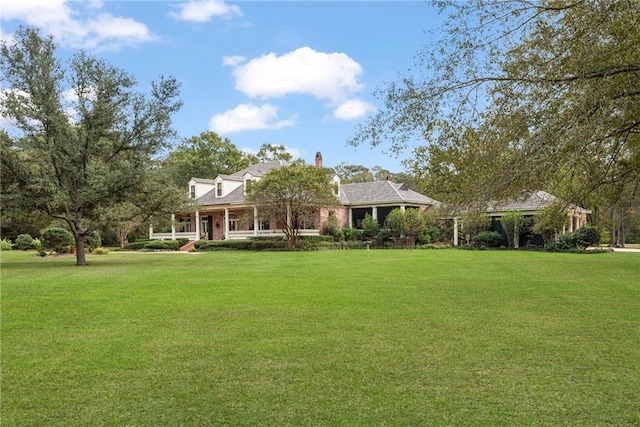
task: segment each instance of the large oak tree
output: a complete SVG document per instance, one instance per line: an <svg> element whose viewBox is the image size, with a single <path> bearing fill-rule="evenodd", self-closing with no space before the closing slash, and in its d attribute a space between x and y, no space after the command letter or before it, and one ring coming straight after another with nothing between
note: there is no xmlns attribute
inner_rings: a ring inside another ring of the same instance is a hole
<svg viewBox="0 0 640 427"><path fill-rule="evenodd" d="M38 210L65 221L75 238L77 265L86 265L84 238L89 232L89 221L96 221L105 208L144 194L150 159L157 155L175 135L171 125L171 115L181 107L178 82L172 78L162 78L153 84L148 94L137 91L135 79L125 72L81 51L64 64L56 57L56 45L52 37L43 37L37 29L24 26L15 32L16 44L1 43L0 69L6 88L0 101L1 114L14 125L9 139L2 144L2 194L25 210Z"/></svg>

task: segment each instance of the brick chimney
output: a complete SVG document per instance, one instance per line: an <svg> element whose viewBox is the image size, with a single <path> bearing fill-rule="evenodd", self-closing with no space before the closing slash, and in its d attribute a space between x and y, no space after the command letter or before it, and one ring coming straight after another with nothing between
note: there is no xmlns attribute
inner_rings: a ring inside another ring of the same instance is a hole
<svg viewBox="0 0 640 427"><path fill-rule="evenodd" d="M321 152L317 152L315 156L315 164L316 168L321 169L322 169L323 166L322 161L323 161Z"/></svg>

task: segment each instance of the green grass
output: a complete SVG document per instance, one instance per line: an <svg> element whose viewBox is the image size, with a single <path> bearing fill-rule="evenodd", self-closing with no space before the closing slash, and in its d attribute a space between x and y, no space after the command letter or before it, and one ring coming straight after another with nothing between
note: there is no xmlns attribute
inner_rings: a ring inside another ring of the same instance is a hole
<svg viewBox="0 0 640 427"><path fill-rule="evenodd" d="M583 255L536 252L433 250L342 251L281 253L129 254L89 255L90 267L76 267L74 258L38 258L31 252L1 252L2 359L1 422L2 426L165 426L260 425L285 426L550 425L631 426L640 424L640 253L614 253Z"/></svg>

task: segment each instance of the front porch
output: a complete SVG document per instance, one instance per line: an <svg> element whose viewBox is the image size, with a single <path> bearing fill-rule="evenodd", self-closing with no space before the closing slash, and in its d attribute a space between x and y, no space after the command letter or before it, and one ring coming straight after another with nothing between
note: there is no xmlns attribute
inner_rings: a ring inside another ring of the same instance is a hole
<svg viewBox="0 0 640 427"><path fill-rule="evenodd" d="M149 228L149 239L162 240L173 240L183 238L193 241L200 240L237 240L261 237L285 237L284 231L273 222L261 220L256 209L236 209L227 208L220 210L197 211L193 213L180 215L172 214L171 219L171 231L155 232L151 224ZM321 232L319 224L314 224L313 228L299 230L299 236L319 236Z"/></svg>

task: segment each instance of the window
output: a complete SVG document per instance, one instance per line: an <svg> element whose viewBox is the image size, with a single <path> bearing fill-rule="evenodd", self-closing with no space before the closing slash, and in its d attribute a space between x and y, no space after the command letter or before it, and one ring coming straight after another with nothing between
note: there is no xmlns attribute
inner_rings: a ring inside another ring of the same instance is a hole
<svg viewBox="0 0 640 427"><path fill-rule="evenodd" d="M238 219L237 215L233 214L230 214L228 222L228 230L231 231L237 231L238 229Z"/></svg>
<svg viewBox="0 0 640 427"><path fill-rule="evenodd" d="M183 218L178 224L178 232L191 232L191 218Z"/></svg>
<svg viewBox="0 0 640 427"><path fill-rule="evenodd" d="M201 228L200 230L201 236L199 237L203 238L208 236L209 232L208 228L209 226L209 224L208 217L204 217L202 218L201 219Z"/></svg>
<svg viewBox="0 0 640 427"><path fill-rule="evenodd" d="M190 197L191 199L195 199L196 197L196 190L195 185L191 185L190 188Z"/></svg>
<svg viewBox="0 0 640 427"><path fill-rule="evenodd" d="M259 224L259 229L262 230L269 230L270 228L270 222L268 221L260 221Z"/></svg>
<svg viewBox="0 0 640 427"><path fill-rule="evenodd" d="M222 197L222 183L220 182L218 182L216 186L216 193L217 197Z"/></svg>

